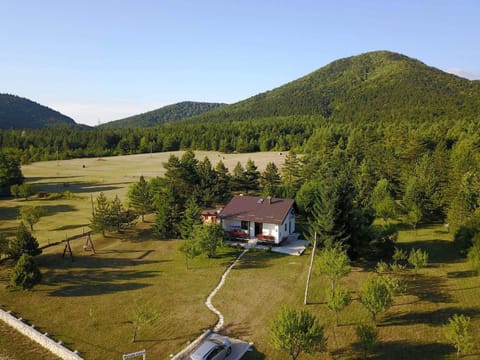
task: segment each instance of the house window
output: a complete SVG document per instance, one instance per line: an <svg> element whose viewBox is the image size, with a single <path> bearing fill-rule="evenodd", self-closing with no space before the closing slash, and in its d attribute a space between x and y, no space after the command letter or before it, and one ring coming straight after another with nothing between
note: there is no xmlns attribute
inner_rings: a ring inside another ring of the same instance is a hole
<svg viewBox="0 0 480 360"><path fill-rule="evenodd" d="M246 230L250 229L249 228L249 222L247 221L241 221L241 229Z"/></svg>
<svg viewBox="0 0 480 360"><path fill-rule="evenodd" d="M287 223L285 223L284 228L285 231L287 231Z"/></svg>

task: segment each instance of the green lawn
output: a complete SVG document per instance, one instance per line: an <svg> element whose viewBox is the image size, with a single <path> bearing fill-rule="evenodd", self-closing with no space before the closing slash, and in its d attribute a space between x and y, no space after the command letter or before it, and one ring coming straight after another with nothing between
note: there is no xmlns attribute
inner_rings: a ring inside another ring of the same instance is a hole
<svg viewBox="0 0 480 360"><path fill-rule="evenodd" d="M122 234L109 233L107 238L92 236L97 250L96 256L82 250L84 238L72 241L74 260L62 259L63 244L49 247L37 258L43 274L43 282L32 291L25 292L7 288L10 268L4 264L0 265L0 303L74 349L78 349L86 359L117 359L124 353L146 348L149 359L164 359L216 323L216 318L204 305L205 298L216 285L224 270L238 254L239 250L225 249L217 259L196 258L192 263L191 270L186 270L183 257L177 250L179 240L162 241L154 239L150 229L153 219L150 215L148 222ZM474 276L453 246L450 234L440 225L419 227L417 234L405 227L400 231L398 245L408 250L412 247L421 247L430 253L430 265L415 276L410 271L401 276L407 284L407 294L396 299L395 305L379 319L380 342L373 359L433 359L454 358L454 350L444 340L442 327L453 313L462 313L472 317L476 333L480 333L480 277ZM37 204L46 207L49 213L36 225L34 234L42 245L79 233L88 226L91 209L90 196L104 190L111 199L115 194L124 197L127 186L141 175L152 176L162 174L161 163L169 156L154 154L152 159L147 155L120 158L86 159L32 164L24 169L25 175L39 190L58 193L68 190L74 193L74 199L0 200L0 231L12 234L18 224L17 211L20 206ZM245 360L260 359L287 360L288 356L272 349L268 342L268 325L283 304L303 309L304 288L310 252L301 257L287 256L261 251L248 252L230 274L225 285L212 301L225 316L225 332L232 336L253 342L255 350L245 356ZM368 318L368 313L358 301L358 288L369 272L355 263L352 272L340 282L354 291L354 301L340 316L340 324L333 333L334 317L325 306L324 289L327 281L316 274L312 276L308 309L325 325L330 355L301 356L302 359L357 359L355 348L355 324ZM50 358L35 346L25 341L18 348L18 335L7 333L1 328L0 353L20 359L37 359ZM147 302L160 314L154 325L140 330L137 343L132 344L132 312L135 300ZM264 154L241 155L246 159L250 156L259 166L279 156L275 153L269 158ZM480 339L476 338L477 352L468 359L480 358ZM213 162L222 154L210 153ZM237 159L233 156L227 160L234 164Z"/></svg>

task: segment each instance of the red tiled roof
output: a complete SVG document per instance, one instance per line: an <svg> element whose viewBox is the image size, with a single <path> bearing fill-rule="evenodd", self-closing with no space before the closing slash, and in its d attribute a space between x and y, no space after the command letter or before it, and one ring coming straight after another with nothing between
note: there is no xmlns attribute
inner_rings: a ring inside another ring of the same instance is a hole
<svg viewBox="0 0 480 360"><path fill-rule="evenodd" d="M237 195L227 204L220 214L221 219L244 221L251 221L265 223L282 224L285 218L288 214L294 203L294 200L290 199L272 198L271 199L253 196L245 196Z"/></svg>

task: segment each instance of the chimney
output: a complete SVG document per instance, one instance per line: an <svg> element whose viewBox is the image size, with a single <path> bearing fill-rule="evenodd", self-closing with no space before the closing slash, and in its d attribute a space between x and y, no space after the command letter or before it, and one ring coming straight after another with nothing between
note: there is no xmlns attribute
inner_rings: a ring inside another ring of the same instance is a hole
<svg viewBox="0 0 480 360"><path fill-rule="evenodd" d="M267 199L268 204L270 205L271 203L271 198L272 200L271 196L268 196Z"/></svg>

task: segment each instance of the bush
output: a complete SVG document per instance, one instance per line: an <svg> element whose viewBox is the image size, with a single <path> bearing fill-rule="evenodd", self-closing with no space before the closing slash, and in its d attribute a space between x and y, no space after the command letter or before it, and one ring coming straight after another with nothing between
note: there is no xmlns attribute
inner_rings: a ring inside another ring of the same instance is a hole
<svg viewBox="0 0 480 360"><path fill-rule="evenodd" d="M39 269L36 263L34 262L33 257L27 254L23 254L19 259L13 269L10 280L12 285L17 287L21 287L23 290L30 289L41 281L41 274Z"/></svg>
<svg viewBox="0 0 480 360"><path fill-rule="evenodd" d="M11 257L16 260L20 258L23 254L27 254L31 256L39 255L42 251L39 247L39 245L35 237L32 236L32 235L25 226L23 222L21 222L17 230L16 237L10 243L8 252Z"/></svg>

